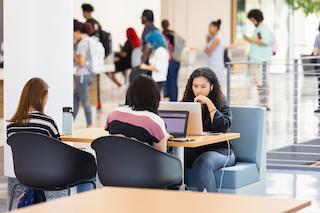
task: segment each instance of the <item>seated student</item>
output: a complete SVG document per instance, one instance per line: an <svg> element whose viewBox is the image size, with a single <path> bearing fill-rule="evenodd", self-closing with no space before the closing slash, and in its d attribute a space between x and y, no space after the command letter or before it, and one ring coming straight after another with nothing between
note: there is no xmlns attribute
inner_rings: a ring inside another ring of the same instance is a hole
<svg viewBox="0 0 320 213"><path fill-rule="evenodd" d="M203 131L224 132L231 126L232 116L231 110L225 97L222 93L218 79L214 72L209 67L203 67L195 70L191 75L188 81L184 94L183 101L186 102L200 102L202 106L202 113ZM198 190L201 191L205 189L209 192L216 192L216 184L214 174L215 171L223 167L227 160L229 151L227 142L221 142L219 143L213 144L197 148L186 150L186 163L188 168L192 167L193 174L195 178ZM230 156L226 166L231 166L235 164L235 156L230 142Z"/></svg>
<svg viewBox="0 0 320 213"><path fill-rule="evenodd" d="M119 88L122 86L118 80L116 79L115 74L120 71L123 72L124 77L126 78L126 70L130 68L131 68L131 54L134 49L141 46L141 42L133 28L128 28L127 31L127 40L124 46L120 46L121 51L117 53L115 53L115 57L118 58L118 61L115 61L115 65L116 69L115 71L110 73L111 76L110 76L112 80L116 83Z"/></svg>
<svg viewBox="0 0 320 213"><path fill-rule="evenodd" d="M170 136L166 131L165 123L159 115L158 117L158 110L160 98L160 93L156 83L150 76L143 74L134 78L128 89L126 96L126 106L114 109L108 116L105 129L112 135L123 136L135 139L139 141L144 142L166 153L167 141Z"/></svg>
<svg viewBox="0 0 320 213"><path fill-rule="evenodd" d="M32 132L42 134L60 140L60 135L56 124L52 118L44 114L44 108L46 105L48 98L48 90L49 86L42 79L38 78L32 78L27 82L22 91L19 103L18 108L14 116L6 122L10 122L7 126L7 137L9 137L13 134L21 132Z"/></svg>

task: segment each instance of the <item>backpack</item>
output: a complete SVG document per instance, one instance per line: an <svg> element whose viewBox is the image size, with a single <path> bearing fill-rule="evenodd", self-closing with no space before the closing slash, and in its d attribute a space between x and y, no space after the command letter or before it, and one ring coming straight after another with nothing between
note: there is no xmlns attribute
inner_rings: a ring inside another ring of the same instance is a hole
<svg viewBox="0 0 320 213"><path fill-rule="evenodd" d="M44 192L45 191L39 190L35 190L29 189L27 188L23 194L17 199L19 200L18 207L16 208L20 208L43 202L46 202L46 198Z"/></svg>
<svg viewBox="0 0 320 213"><path fill-rule="evenodd" d="M174 43L173 48L172 57L175 61L179 62L183 61L181 57L182 57L182 54L183 50L186 46L184 39L182 37L175 33L173 33L174 39Z"/></svg>
<svg viewBox="0 0 320 213"><path fill-rule="evenodd" d="M273 56L274 55L276 54L278 45L275 37L274 33L272 33L273 39L273 41L270 45L271 48L273 52ZM262 25L259 30L259 33L261 33L261 31L264 26L265 25Z"/></svg>
<svg viewBox="0 0 320 213"><path fill-rule="evenodd" d="M86 65L92 73L97 74L99 74L104 71L104 66L105 50L101 42L100 42L98 37L93 35L94 36L88 37L83 38L89 42L89 47L90 57L89 64L86 64Z"/></svg>
<svg viewBox="0 0 320 213"><path fill-rule="evenodd" d="M99 34L100 41L102 44L105 50L105 57L107 57L112 51L112 41L111 34L102 30L101 30Z"/></svg>

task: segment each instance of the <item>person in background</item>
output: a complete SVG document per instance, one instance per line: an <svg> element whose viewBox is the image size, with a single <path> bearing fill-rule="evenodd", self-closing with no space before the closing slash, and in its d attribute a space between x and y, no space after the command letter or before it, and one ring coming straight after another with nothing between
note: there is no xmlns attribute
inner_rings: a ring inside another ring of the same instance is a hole
<svg viewBox="0 0 320 213"><path fill-rule="evenodd" d="M254 9L249 12L247 16L256 28L251 38L244 35L244 39L250 43L249 61L253 62L254 61L270 61L273 54L270 44L272 44L273 40L273 36L271 32L268 28L263 22L264 19L263 14L259 9ZM249 67L250 73L253 83L257 85L260 98L260 104L262 104L263 96L262 98L263 73L261 64L255 65L251 64ZM267 110L271 110L268 106L269 87L267 84ZM267 66L267 82L269 78L269 66Z"/></svg>
<svg viewBox="0 0 320 213"><path fill-rule="evenodd" d="M74 102L74 118L76 118L78 112L79 106L79 102L81 101L85 113L87 124L87 128L92 127L92 122L91 109L89 101L89 87L94 81L94 74L90 70L90 49L88 40L89 36L93 31L91 24L87 23L76 22L74 26L74 38L78 41L77 48L77 52L74 51L73 57L76 64L77 69L75 79Z"/></svg>
<svg viewBox="0 0 320 213"><path fill-rule="evenodd" d="M314 49L312 55L315 56L320 56L320 50L319 52L320 46L320 34L316 36L314 44ZM317 113L320 113L320 76L318 75L317 74L318 80L318 96L319 94L318 103L318 109L317 109L313 112ZM320 59L316 59L317 63L320 63ZM316 66L315 68L318 73L318 71L319 67ZM318 28L318 29L320 33L320 24Z"/></svg>
<svg viewBox="0 0 320 213"><path fill-rule="evenodd" d="M172 57L169 65L167 77L167 81L165 91L165 96L170 98L170 101L177 101L178 95L178 91L177 80L180 66L180 62L175 61ZM174 31L170 30L169 27L169 21L167 20L163 20L162 23L163 33L169 40L172 47L172 52L174 49Z"/></svg>
<svg viewBox="0 0 320 213"><path fill-rule="evenodd" d="M116 79L115 74L120 71L124 73L123 74L126 78L126 70L130 68L131 68L131 54L133 50L134 49L141 46L141 42L133 28L128 28L126 34L127 32L127 40L124 46L119 45L121 50L118 54L117 52L115 56L119 58L119 60L115 62L116 71L115 71L111 73L110 74L111 79L116 83L119 88L124 87L124 86L120 84L118 80Z"/></svg>
<svg viewBox="0 0 320 213"><path fill-rule="evenodd" d="M182 102L197 102L201 103L202 109L202 113L203 131L224 132L231 126L232 116L231 110L227 101L221 90L218 78L210 68L206 67L202 67L195 70L191 75L187 83ZM209 192L216 192L216 184L214 174L215 171L221 168L226 164L226 166L231 166L235 164L235 157L231 142L221 142L193 149L186 149L186 166L192 169L195 180L199 191L203 191L205 189Z"/></svg>
<svg viewBox="0 0 320 213"><path fill-rule="evenodd" d="M44 109L47 103L48 97L48 93L49 85L40 78L31 78L25 85L22 91L19 103L18 108L14 116L9 120L6 121L10 123L7 126L7 137L20 132L29 132L42 134L56 139L61 141L59 131L55 122L52 118L44 113Z"/></svg>
<svg viewBox="0 0 320 213"><path fill-rule="evenodd" d="M92 13L94 10L93 6L89 4L82 4L83 15L86 20L86 22L91 24L93 28L93 32L90 34L89 34L90 36L95 35L98 37L100 37L99 34L100 33L102 29L101 26L97 20L96 20L92 17ZM97 109L101 109L100 94L100 74L97 74L98 83L97 81L98 88L97 86L98 94L98 98Z"/></svg>
<svg viewBox="0 0 320 213"><path fill-rule="evenodd" d="M154 16L152 11L150 10L144 10L141 17L142 24L145 26L142 35L142 40L141 45L143 53L141 62L144 63L148 64L148 60L150 55L151 50L149 46L145 44L147 43L145 39L146 35L150 33L150 32L157 31L157 29L153 24L154 20Z"/></svg>
<svg viewBox="0 0 320 213"><path fill-rule="evenodd" d="M209 24L209 33L210 33L212 37L204 51L208 56L208 66L216 75L219 81L221 88L222 86L223 88L226 83L224 70L225 66L224 61L224 47L222 38L218 33L219 30L221 25L221 20L219 19L218 21L214 21Z"/></svg>
<svg viewBox="0 0 320 213"><path fill-rule="evenodd" d="M167 47L167 43L163 35L157 30L148 34L145 38L146 45L150 46L151 52L151 56L149 60L149 65L141 62L140 69L144 70L151 71L151 75L157 84L159 88L160 92L164 89L166 83L169 64L169 53Z"/></svg>
<svg viewBox="0 0 320 213"><path fill-rule="evenodd" d="M127 91L126 98L126 106L114 109L108 116L105 128L111 135L129 137L148 144L166 153L167 145L167 141L170 136L166 131L165 123L158 114L158 110L160 98L160 93L156 83L150 76L143 74L134 78Z"/></svg>

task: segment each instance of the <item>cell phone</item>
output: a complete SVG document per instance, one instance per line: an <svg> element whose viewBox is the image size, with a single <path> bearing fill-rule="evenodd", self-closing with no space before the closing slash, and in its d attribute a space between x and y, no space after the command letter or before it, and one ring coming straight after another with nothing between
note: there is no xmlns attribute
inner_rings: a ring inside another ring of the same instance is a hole
<svg viewBox="0 0 320 213"><path fill-rule="evenodd" d="M178 142L182 142L195 141L195 139L193 138L169 138L170 141Z"/></svg>

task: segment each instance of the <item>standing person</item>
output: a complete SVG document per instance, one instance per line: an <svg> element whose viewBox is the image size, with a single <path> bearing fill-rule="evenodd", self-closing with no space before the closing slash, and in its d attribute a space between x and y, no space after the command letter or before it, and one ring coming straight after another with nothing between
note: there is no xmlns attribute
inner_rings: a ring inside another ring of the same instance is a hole
<svg viewBox="0 0 320 213"><path fill-rule="evenodd" d="M94 81L94 74L90 70L91 65L90 58L89 36L89 35L93 30L91 24L85 23L76 22L74 29L74 37L78 42L77 47L77 51L73 53L74 60L76 64L77 69L75 79L74 103L74 118L76 118L78 112L79 106L79 101L81 101L85 113L87 124L87 128L92 127L91 109L89 101L89 87Z"/></svg>
<svg viewBox="0 0 320 213"><path fill-rule="evenodd" d="M320 46L320 34L316 36L314 44L314 49L312 55L315 56L320 56L320 50L319 52ZM318 109L317 109L313 112L317 113L320 113L320 76L318 75L317 74L318 80L318 96L319 94L318 101ZM315 68L318 73L318 71L319 67L316 66ZM320 33L320 24L318 28L318 29ZM317 63L319 63L320 59L317 59Z"/></svg>
<svg viewBox="0 0 320 213"><path fill-rule="evenodd" d="M7 137L20 132L29 132L42 134L56 139L61 140L60 137L59 131L55 122L52 118L44 113L44 109L47 103L48 97L48 92L49 86L42 79L38 78L32 78L27 82L22 91L19 103L18 108L14 116L6 122L10 122L7 127Z"/></svg>
<svg viewBox="0 0 320 213"><path fill-rule="evenodd" d="M140 64L140 69L145 70L151 71L151 75L157 84L159 88L160 92L164 89L166 83L169 64L169 54L167 46L167 43L163 35L157 30L148 34L145 39L147 45L150 46L151 51L151 56L149 60L150 65L143 63Z"/></svg>
<svg viewBox="0 0 320 213"><path fill-rule="evenodd" d="M180 62L176 61L172 58L169 64L169 65L167 77L167 81L165 91L165 96L168 96L170 99L170 101L177 101L178 95L178 91L177 80L180 66ZM169 21L167 20L163 20L162 23L163 33L169 40L172 47L172 51L174 51L174 31L170 30L169 27Z"/></svg>
<svg viewBox="0 0 320 213"><path fill-rule="evenodd" d="M253 23L256 28L251 38L244 35L244 39L250 43L249 61L270 61L273 54L273 50L270 46L274 40L271 32L263 22L264 19L263 14L260 10L254 9L249 12L247 17ZM262 83L263 74L262 65L255 65L251 64L249 68L251 77L253 82L257 85L260 98L260 104L262 104L262 89L263 81ZM268 106L269 87L267 84L267 110L270 110ZM267 82L269 78L269 66L267 66Z"/></svg>
<svg viewBox="0 0 320 213"><path fill-rule="evenodd" d="M114 109L108 116L105 129L109 131L110 135L115 135L133 138L139 141L144 142L166 153L167 145L167 141L170 136L166 131L164 120L158 115L158 110L160 98L160 93L156 83L150 76L144 75L139 75L133 80L128 89L126 96L126 106Z"/></svg>
<svg viewBox="0 0 320 213"><path fill-rule="evenodd" d="M221 90L218 78L210 68L206 67L202 67L195 70L191 75L189 79L184 93L183 102L200 102L202 107L202 113L203 131L224 132L231 126L232 116L231 110L227 101ZM235 157L231 142L222 142L192 149L186 149L186 163L187 167L192 168L193 174L195 178L198 190L202 192L205 188L208 192L216 192L216 184L214 174L215 171L221 168L226 164L226 166L231 166L235 164Z"/></svg>
<svg viewBox="0 0 320 213"><path fill-rule="evenodd" d="M127 32L127 40L124 46L120 46L121 51L115 55L120 58L115 63L116 70L114 72L110 73L112 81L113 80L115 82L120 89L123 85L122 86L116 78L114 74L120 71L123 72L124 77L126 77L126 75L125 71L130 68L131 68L131 54L133 50L134 49L141 46L141 42L133 28L128 28L126 34Z"/></svg>
<svg viewBox="0 0 320 213"><path fill-rule="evenodd" d="M141 45L143 53L141 62L144 63L148 64L148 60L150 55L151 50L149 46L145 44L147 43L146 42L145 38L148 33L158 30L157 29L153 24L154 20L154 16L152 11L150 10L144 10L141 17L142 24L145 26L142 35L142 41Z"/></svg>
<svg viewBox="0 0 320 213"><path fill-rule="evenodd" d="M98 21L97 21L92 17L92 13L94 10L93 6L89 4L84 4L82 5L83 15L87 22L91 24L93 28L93 32L90 34L89 34L90 36L95 35L98 37L100 37L100 33L102 29L101 26ZM100 74L97 74L98 83L97 81L98 98L97 109L101 109L100 94ZM107 56L108 55L104 56L107 57Z"/></svg>
<svg viewBox="0 0 320 213"><path fill-rule="evenodd" d="M209 32L212 36L212 37L204 51L208 56L208 67L215 73L218 78L221 87L223 87L226 83L224 70L225 66L224 61L224 47L222 37L217 33L220 29L221 24L221 20L219 19L218 21L214 21L209 24Z"/></svg>

